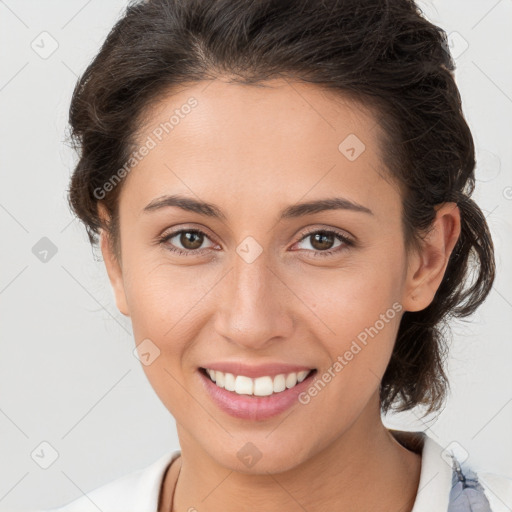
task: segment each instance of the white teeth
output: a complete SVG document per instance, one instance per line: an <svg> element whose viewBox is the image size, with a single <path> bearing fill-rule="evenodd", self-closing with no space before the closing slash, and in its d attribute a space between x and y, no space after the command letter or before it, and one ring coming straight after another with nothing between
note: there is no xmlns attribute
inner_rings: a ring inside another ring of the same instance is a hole
<svg viewBox="0 0 512 512"><path fill-rule="evenodd" d="M253 381L251 378L244 376L237 376L235 380L235 389L234 391L238 394L244 394L253 395ZM220 372L216 372L217 374Z"/></svg>
<svg viewBox="0 0 512 512"><path fill-rule="evenodd" d="M233 391L238 394L261 396L268 396L272 394L281 392L293 387L298 383L302 382L309 374L312 370L307 370L277 375L273 378L269 376L258 377L254 379L240 375L236 376L230 373L224 373L217 370L205 369L210 378L216 385L229 391Z"/></svg>
<svg viewBox="0 0 512 512"><path fill-rule="evenodd" d="M253 394L257 396L267 396L273 394L273 382L272 378L268 376L260 377L254 380L254 389Z"/></svg>
<svg viewBox="0 0 512 512"><path fill-rule="evenodd" d="M286 376L286 382L285 380L286 386L287 388L291 388L295 386L297 383L297 374L295 373L291 373Z"/></svg>
<svg viewBox="0 0 512 512"><path fill-rule="evenodd" d="M308 375L309 371L305 370L304 371L298 372L297 375L297 380L298 382L302 382L306 377Z"/></svg>
<svg viewBox="0 0 512 512"><path fill-rule="evenodd" d="M215 374L216 378L216 382L218 386L223 388L224 386L224 373L220 372L221 371L216 371Z"/></svg>
<svg viewBox="0 0 512 512"><path fill-rule="evenodd" d="M285 390L286 388L286 383L285 385L286 379L286 375L284 374L279 374L274 377L273 388L275 393L276 392L280 392Z"/></svg>
<svg viewBox="0 0 512 512"><path fill-rule="evenodd" d="M236 386L236 382L235 377L234 375L230 373L226 373L225 375L224 386L226 390L231 391L235 391Z"/></svg>

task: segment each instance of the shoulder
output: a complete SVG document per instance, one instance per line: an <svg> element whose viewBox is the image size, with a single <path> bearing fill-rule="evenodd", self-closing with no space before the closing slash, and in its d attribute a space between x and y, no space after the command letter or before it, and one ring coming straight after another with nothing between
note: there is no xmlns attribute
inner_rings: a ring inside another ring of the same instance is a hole
<svg viewBox="0 0 512 512"><path fill-rule="evenodd" d="M510 512L512 509L512 478L508 476L485 470L472 467L464 463L461 463L453 456L453 469L452 488L450 494L450 503L449 512L454 511L466 511L476 510L484 512Z"/></svg>
<svg viewBox="0 0 512 512"><path fill-rule="evenodd" d="M491 510L493 512L510 512L512 509L512 477L488 471L479 470L477 474L477 477L481 485L490 504Z"/></svg>
<svg viewBox="0 0 512 512"><path fill-rule="evenodd" d="M486 468L473 465L467 457L458 458L454 451L451 443L447 446L442 446L424 432L416 432L394 431L390 431L405 447L422 455L420 479L416 498L412 512L430 512L434 511L455 512L512 512L512 478Z"/></svg>
<svg viewBox="0 0 512 512"><path fill-rule="evenodd" d="M125 512L129 510L135 512L157 512L159 494L163 477L168 466L181 452L175 451L165 454L148 466L124 475L95 489L85 493L80 497L65 505L57 508L34 511L35 512L89 512L101 510L103 512Z"/></svg>

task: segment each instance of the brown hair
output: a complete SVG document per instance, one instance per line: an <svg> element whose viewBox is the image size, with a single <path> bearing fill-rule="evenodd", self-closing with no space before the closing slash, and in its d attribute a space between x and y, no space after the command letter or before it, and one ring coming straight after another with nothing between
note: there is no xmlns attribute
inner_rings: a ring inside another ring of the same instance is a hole
<svg viewBox="0 0 512 512"><path fill-rule="evenodd" d="M402 190L404 237L407 249L419 247L435 216L435 206L447 201L456 201L461 213L461 233L449 261L444 278L431 304L421 311L403 313L394 350L380 386L381 411L404 411L418 405L427 405L427 413L441 408L449 386L443 367L447 351L447 319L471 315L489 294L495 275L494 248L485 217L470 196L473 192L475 159L473 139L461 109L461 99L453 76L454 64L449 53L445 31L426 20L412 0L153 0L131 2L74 88L70 109L71 142L80 155L70 183L69 198L71 208L84 223L92 245L103 227L109 234L116 253L120 258L117 203L122 182L99 199L98 192L128 160L145 112L174 87L225 76L242 84L256 84L272 78L289 77L323 86L360 101L377 112L382 132L381 149L386 166ZM105 225L97 212L99 202L105 205L111 220Z"/></svg>

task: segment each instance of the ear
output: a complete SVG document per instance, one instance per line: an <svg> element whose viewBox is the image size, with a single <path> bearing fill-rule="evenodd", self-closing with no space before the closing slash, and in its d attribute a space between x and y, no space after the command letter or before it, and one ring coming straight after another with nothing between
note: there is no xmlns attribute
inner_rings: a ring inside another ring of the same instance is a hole
<svg viewBox="0 0 512 512"><path fill-rule="evenodd" d="M122 314L126 316L130 316L126 299L122 269L121 265L114 253L112 249L109 237L107 231L102 228L100 236L100 246L107 273L112 287L117 307ZM105 208L100 203L99 208L101 218L108 218Z"/></svg>
<svg viewBox="0 0 512 512"><path fill-rule="evenodd" d="M450 202L436 206L437 213L431 230L422 242L422 249L410 256L402 304L405 311L421 311L430 305L442 281L452 251L460 235L460 211L456 203Z"/></svg>

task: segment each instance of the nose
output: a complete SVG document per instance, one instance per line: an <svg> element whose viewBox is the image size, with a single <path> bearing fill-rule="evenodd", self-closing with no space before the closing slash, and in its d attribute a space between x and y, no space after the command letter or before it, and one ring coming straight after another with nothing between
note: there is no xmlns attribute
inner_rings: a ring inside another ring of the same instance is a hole
<svg viewBox="0 0 512 512"><path fill-rule="evenodd" d="M230 342L247 349L264 350L278 341L290 337L294 327L294 321L292 312L293 300L297 301L284 279L280 276L276 266L271 264L264 251L252 262L246 261L237 254L234 258L233 264L228 273L222 280L218 305L216 309L216 320L215 325L218 334Z"/></svg>

